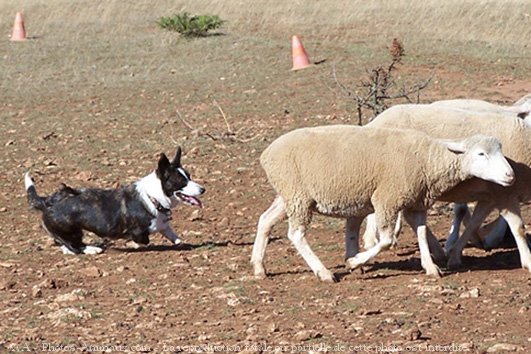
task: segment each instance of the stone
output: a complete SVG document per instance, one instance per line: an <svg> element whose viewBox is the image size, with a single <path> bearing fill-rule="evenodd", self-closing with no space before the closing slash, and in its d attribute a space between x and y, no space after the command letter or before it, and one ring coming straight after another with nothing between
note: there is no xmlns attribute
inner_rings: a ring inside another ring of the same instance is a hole
<svg viewBox="0 0 531 354"><path fill-rule="evenodd" d="M85 276L92 277L94 278L101 277L103 273L102 272L100 269L94 266L90 266L92 267L88 267L81 271Z"/></svg>
<svg viewBox="0 0 531 354"><path fill-rule="evenodd" d="M508 351L510 352L521 351L525 349L521 347L513 344L507 343L497 343L487 349L487 353L492 353Z"/></svg>
<svg viewBox="0 0 531 354"><path fill-rule="evenodd" d="M32 289L32 296L35 298L41 298L43 296L42 289L40 287L36 286L35 285Z"/></svg>

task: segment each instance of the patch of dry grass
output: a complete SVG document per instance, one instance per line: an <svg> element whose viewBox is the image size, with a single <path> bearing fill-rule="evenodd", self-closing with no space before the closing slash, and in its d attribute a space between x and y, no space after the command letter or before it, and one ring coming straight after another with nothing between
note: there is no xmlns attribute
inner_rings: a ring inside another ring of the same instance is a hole
<svg viewBox="0 0 531 354"><path fill-rule="evenodd" d="M281 39L294 32L304 33L308 36L330 39L345 43L350 41L394 35L408 38L407 42L428 45L433 41L449 42L477 42L522 54L529 50L528 39L531 35L531 15L528 0L508 0L504 1L486 0L475 1L449 0L445 1L429 0L366 1L362 0L350 1L345 0L295 1L271 0L260 4L246 0L231 0L159 1L155 2L144 0L130 2L119 0L100 1L36 0L22 0L15 3L11 2L0 4L3 16L2 24L7 30L13 19L7 15L23 8L31 24L30 28L35 35L50 36L59 39L79 40L87 35L105 32L109 36L133 35L139 30L148 28L160 16L182 11L217 14L228 20L232 30L264 37L274 36Z"/></svg>
<svg viewBox="0 0 531 354"><path fill-rule="evenodd" d="M344 81L352 77L351 83L355 83L364 70L386 61L386 47L394 36L401 39L407 51L406 65L461 72L472 71L470 75L478 75L477 68L481 67L483 77L496 76L496 71L520 79L529 77L528 60L530 56L531 20L528 0L486 1L435 0L351 1L344 0L296 1L273 0L259 3L241 0L149 1L22 0L0 3L0 29L2 33L10 33L15 11L24 9L28 34L37 38L22 44L0 41L0 70L3 74L4 100L31 102L50 96L85 97L109 88L148 88L173 89L198 102L223 92L263 89L270 95L288 95L293 93L285 84L290 64L289 38L293 33L301 34L312 60L326 59L339 62L338 71ZM222 30L228 35L188 42L157 28L156 19L182 11L204 14L215 14L228 21ZM335 90L329 69L316 74L313 80L297 78L292 86L321 86L318 98ZM267 101L241 99L240 103L263 106ZM470 69L462 63L464 59L476 61L477 65ZM237 77L241 80L234 84L219 79ZM319 99L308 98L305 104L311 109L312 103ZM261 75L255 75L258 67Z"/></svg>

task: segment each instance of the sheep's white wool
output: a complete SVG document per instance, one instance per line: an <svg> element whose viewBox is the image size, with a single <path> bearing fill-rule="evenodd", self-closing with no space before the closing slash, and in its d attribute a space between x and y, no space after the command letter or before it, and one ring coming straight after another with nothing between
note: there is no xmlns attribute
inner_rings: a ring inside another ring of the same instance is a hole
<svg viewBox="0 0 531 354"><path fill-rule="evenodd" d="M522 266L531 271L531 252L527 244L523 227L524 223L520 215L520 204L531 201L531 141L531 128L523 119L489 111L481 112L433 104L427 105L416 105L410 104L393 106L376 117L367 127L408 128L424 132L435 138L461 138L479 133L493 136L501 141L504 154L511 159L516 178L515 183L511 186L506 188L475 179L463 182L439 197L443 201L464 203L472 201L478 201L474 214L465 232L449 252L449 266L456 266L460 264L461 253L469 238L476 233L483 221L492 209L499 209L501 214L509 225L518 245Z"/></svg>
<svg viewBox="0 0 531 354"><path fill-rule="evenodd" d="M491 160L504 160L506 173L513 173L501 153L498 140L490 137L476 136L467 139L451 148L463 149L464 154L456 154L444 143L431 138L425 134L411 130L362 128L353 126L340 125L299 129L286 134L277 139L262 153L260 161L271 184L279 196L260 219L252 260L256 275L263 276L265 272L263 265L267 235L272 225L286 214L290 225L290 239L311 268L323 280L330 280L330 273L312 252L304 237L305 229L311 220L312 212L348 219L346 238L357 241L360 219L375 210L378 227L386 234L375 247L369 251L355 255L357 248L353 246L346 249L350 267L356 267L366 262L393 243L392 233L398 213L402 209L408 211L409 220L417 223L419 242L425 250L427 229L418 220L425 220L425 211L442 193L468 178L472 177L473 151L480 146L499 155ZM439 274L429 255L424 255L422 264L429 274Z"/></svg>

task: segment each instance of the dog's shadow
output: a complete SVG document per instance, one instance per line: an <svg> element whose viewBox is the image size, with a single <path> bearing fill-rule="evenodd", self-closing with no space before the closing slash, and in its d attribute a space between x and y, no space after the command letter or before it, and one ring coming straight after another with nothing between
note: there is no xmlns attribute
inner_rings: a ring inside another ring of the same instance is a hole
<svg viewBox="0 0 531 354"><path fill-rule="evenodd" d="M188 243L184 243L177 245L161 245L152 244L141 246L137 248L124 246L118 246L112 243L99 244L97 245L109 251L113 251L125 253L161 252L174 251L192 251L198 249L214 249L220 247L227 247L231 246L238 247L244 247L253 246L254 242L237 242L229 240L215 242L213 241L207 241L196 244ZM281 239L278 237L271 237L268 243L272 243Z"/></svg>
<svg viewBox="0 0 531 354"><path fill-rule="evenodd" d="M240 247L252 246L254 242L235 242L227 240L228 241L222 241L216 242L212 241L208 241L196 244L184 243L177 245L152 245L140 246L139 248L125 247L118 247L115 245L109 245L106 247L109 251L113 251L125 253L140 253L151 252L184 251L192 251L198 249L214 249L220 247L227 247L231 246Z"/></svg>

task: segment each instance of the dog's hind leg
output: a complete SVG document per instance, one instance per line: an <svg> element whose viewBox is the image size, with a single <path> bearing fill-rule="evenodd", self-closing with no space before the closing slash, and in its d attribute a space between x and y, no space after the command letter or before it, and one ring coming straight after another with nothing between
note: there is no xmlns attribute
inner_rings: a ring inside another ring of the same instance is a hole
<svg viewBox="0 0 531 354"><path fill-rule="evenodd" d="M60 230L52 225L44 218L42 225L49 235L53 238L56 243L60 245L62 250L63 254L69 254L73 255L77 254L81 254L86 247L82 240L82 230L75 230L68 232L63 231L65 230Z"/></svg>
<svg viewBox="0 0 531 354"><path fill-rule="evenodd" d="M98 254L103 252L103 249L101 248L100 247L87 245L83 249L83 253L86 254L92 254L90 255Z"/></svg>

